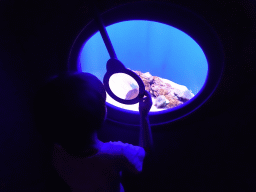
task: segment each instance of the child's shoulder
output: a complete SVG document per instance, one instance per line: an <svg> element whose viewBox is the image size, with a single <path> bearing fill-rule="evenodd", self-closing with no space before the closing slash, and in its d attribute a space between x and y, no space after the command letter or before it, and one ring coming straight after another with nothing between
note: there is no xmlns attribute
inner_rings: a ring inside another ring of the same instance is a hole
<svg viewBox="0 0 256 192"><path fill-rule="evenodd" d="M120 141L111 141L104 143L102 141L101 150L108 151L114 151L122 153L122 154L126 152L135 152L133 153L139 152L143 152L143 151L145 152L143 148L142 147L133 145L128 143L124 143Z"/></svg>
<svg viewBox="0 0 256 192"><path fill-rule="evenodd" d="M123 157L128 164L128 162L131 164L137 169L135 170L141 171L142 169L142 165L145 155L145 151L142 147L138 146L135 146L131 144L120 142L122 141L113 141L115 142L110 141L110 142L103 143L102 147L101 148L101 152L115 155Z"/></svg>

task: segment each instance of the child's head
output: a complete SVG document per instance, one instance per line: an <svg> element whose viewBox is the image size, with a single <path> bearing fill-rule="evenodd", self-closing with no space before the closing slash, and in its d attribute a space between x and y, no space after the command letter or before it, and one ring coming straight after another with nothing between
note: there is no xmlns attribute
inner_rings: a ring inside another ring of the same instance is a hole
<svg viewBox="0 0 256 192"><path fill-rule="evenodd" d="M106 116L106 107L105 103L106 99L106 93L103 85L99 79L93 75L88 73L78 72L77 73L67 74L63 74L53 78L46 84L42 88L36 95L34 105L34 114L36 126L38 130L43 136L47 140L50 142L56 142L60 144L68 150L72 151L79 150L86 142L94 132L101 128Z"/></svg>

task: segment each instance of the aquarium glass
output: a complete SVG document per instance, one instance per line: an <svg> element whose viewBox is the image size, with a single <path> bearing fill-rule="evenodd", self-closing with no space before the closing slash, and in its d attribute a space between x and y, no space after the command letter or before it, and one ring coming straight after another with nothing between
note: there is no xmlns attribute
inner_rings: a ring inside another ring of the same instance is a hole
<svg viewBox="0 0 256 192"><path fill-rule="evenodd" d="M157 80L157 76L166 83L170 84L175 89L180 89L179 93L173 92L172 96L180 99L181 101L186 102L182 96L186 96L191 99L198 93L203 86L207 77L208 67L206 56L201 48L189 35L178 29L169 25L164 24L157 22L141 20L132 20L116 23L107 27L106 28L116 53L118 59L128 68L134 71L145 73L147 78L151 75ZM80 52L79 61L82 71L91 73L98 77L103 83L103 78L106 72L106 63L110 58L99 31L88 40L84 44ZM127 105L116 102L108 96L107 101L108 102L122 108L135 111L138 109L138 105ZM152 111L167 109L167 107L152 106ZM155 101L161 102L161 95L151 96ZM158 86L159 82L155 81ZM168 102L165 104L167 106Z"/></svg>

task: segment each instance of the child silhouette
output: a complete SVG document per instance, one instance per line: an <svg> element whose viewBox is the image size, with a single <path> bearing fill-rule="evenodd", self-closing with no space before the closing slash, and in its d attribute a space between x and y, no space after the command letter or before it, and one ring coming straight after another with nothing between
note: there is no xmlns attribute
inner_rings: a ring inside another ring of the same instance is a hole
<svg viewBox="0 0 256 192"><path fill-rule="evenodd" d="M107 111L106 104L106 93L103 85L99 79L90 73L77 72L75 73L68 73L62 74L53 78L41 88L35 97L34 104L34 116L36 129L42 136L51 154L50 165L52 171L47 180L46 185L46 191L50 191L55 190L80 192L84 191L89 192L102 191L107 192L124 191L121 181L121 175L122 171L128 171L136 174L142 171L142 166L145 155L149 152L152 146L152 139L150 127L148 119L148 113L152 105L150 94L146 90L145 97L141 99L139 105L141 119L140 142L140 146L134 146L120 141L116 142L103 142L98 139L97 132L102 126L106 118Z"/></svg>

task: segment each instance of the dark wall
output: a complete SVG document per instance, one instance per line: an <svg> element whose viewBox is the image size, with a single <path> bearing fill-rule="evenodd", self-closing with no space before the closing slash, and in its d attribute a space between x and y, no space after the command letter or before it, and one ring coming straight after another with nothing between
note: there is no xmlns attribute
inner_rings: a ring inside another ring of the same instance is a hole
<svg viewBox="0 0 256 192"><path fill-rule="evenodd" d="M255 151L254 137L255 139L254 128L256 87L254 82L255 78L255 34L256 30L255 13L255 2L247 0L241 1L204 1L168 0L174 3L185 7L197 13L209 23L220 37L224 50L226 67L219 86L209 101L191 115L172 123L157 127L152 127L155 150L151 157L145 160L144 172L139 176L126 175L127 180L125 184L128 191L255 191L256 172L252 155ZM92 19L91 5L84 1L31 1L1 0L0 5L0 161L0 191L40 191L43 185L44 163L44 157L46 150L39 135L33 129L33 124L31 114L31 102L34 94L44 79L58 72L65 70L69 51L73 42L81 29ZM103 141L118 140L138 145L138 127L132 127L118 124L107 121L99 136ZM127 2L134 2L129 0L113 1L99 3L99 10L104 11Z"/></svg>

